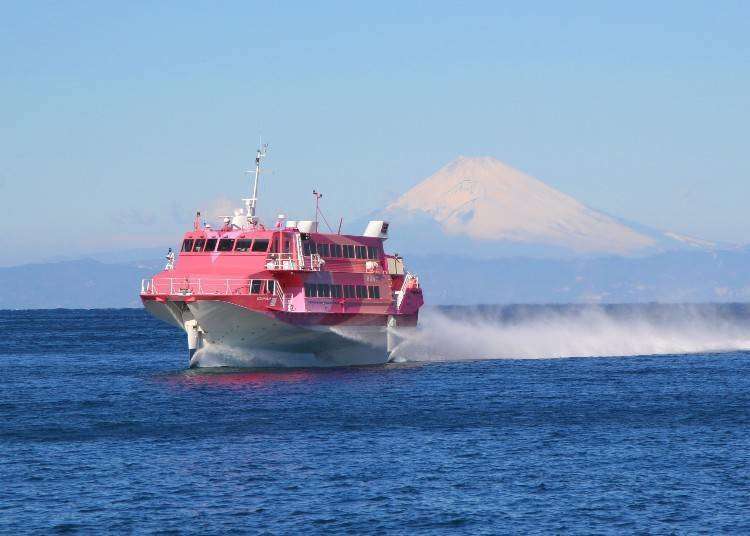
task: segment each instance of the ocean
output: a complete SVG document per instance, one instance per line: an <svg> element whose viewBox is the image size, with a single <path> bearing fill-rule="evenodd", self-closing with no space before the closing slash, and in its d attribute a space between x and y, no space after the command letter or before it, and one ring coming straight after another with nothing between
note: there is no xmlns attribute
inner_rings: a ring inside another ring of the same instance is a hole
<svg viewBox="0 0 750 536"><path fill-rule="evenodd" d="M0 353L0 527L1 533L358 533L556 534L561 533L750 533L750 309L746 306L650 306L602 307L565 306L449 308L426 310L421 331L406 336L396 353L396 364L364 368L251 370L234 367L188 369L184 334L138 310L84 310L2 311L3 340Z"/></svg>

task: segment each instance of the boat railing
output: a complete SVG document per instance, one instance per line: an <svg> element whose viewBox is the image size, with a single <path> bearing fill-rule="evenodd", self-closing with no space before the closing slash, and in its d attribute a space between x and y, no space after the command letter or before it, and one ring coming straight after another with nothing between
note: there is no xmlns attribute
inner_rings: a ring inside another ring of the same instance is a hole
<svg viewBox="0 0 750 536"><path fill-rule="evenodd" d="M262 281L266 284L260 286L260 292L252 293L252 278L181 278L165 278L143 279L141 283L141 295L178 295L182 296L199 295L242 295L268 293L268 282L273 280L254 279L258 281ZM272 294L283 293L278 282L274 281Z"/></svg>
<svg viewBox="0 0 750 536"><path fill-rule="evenodd" d="M278 282L275 282L274 289L274 295L271 299L270 305L273 307L277 307L284 311L293 310L290 297L285 294L281 286Z"/></svg>
<svg viewBox="0 0 750 536"><path fill-rule="evenodd" d="M291 253L270 253L267 258L267 262L266 266L269 270L284 271L320 271L325 262L319 254L315 254L299 256Z"/></svg>

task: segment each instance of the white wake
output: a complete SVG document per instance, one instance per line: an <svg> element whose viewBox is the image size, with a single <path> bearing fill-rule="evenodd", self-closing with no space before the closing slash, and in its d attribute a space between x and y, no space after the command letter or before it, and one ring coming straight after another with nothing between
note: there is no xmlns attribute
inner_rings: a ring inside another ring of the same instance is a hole
<svg viewBox="0 0 750 536"><path fill-rule="evenodd" d="M401 331L404 340L393 351L393 361L439 361L485 359L536 359L570 357L616 356L704 353L750 350L750 319L730 314L715 306L690 305L656 306L654 311L646 305L618 311L596 306L576 308L537 307L529 314L521 314L509 320L471 308L448 314L435 309L423 310L418 329Z"/></svg>

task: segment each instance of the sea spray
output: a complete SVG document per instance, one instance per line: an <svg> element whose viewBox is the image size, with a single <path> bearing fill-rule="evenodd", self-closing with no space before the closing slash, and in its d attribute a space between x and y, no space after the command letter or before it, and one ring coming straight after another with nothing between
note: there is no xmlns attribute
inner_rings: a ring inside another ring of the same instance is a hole
<svg viewBox="0 0 750 536"><path fill-rule="evenodd" d="M393 351L393 361L440 361L482 359L536 359L570 357L650 355L750 350L750 310L744 305L668 305L644 304L637 305L579 306L502 306L434 308L424 309L421 315L419 329L402 331L403 342Z"/></svg>
<svg viewBox="0 0 750 536"><path fill-rule="evenodd" d="M317 366L314 354L275 352L259 350L253 351L215 343L204 342L203 346L196 352L195 359L196 366L203 368L210 367L262 368L292 368Z"/></svg>

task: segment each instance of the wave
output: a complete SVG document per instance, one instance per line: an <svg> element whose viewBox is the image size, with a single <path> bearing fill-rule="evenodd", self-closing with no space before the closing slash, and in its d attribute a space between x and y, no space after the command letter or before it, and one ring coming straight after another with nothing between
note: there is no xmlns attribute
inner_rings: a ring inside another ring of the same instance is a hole
<svg viewBox="0 0 750 536"><path fill-rule="evenodd" d="M553 358L707 353L750 350L750 308L741 305L651 305L566 306L453 307L423 310L418 328L398 331L402 339L392 354L394 361L441 361L487 359L540 359Z"/></svg>
<svg viewBox="0 0 750 536"><path fill-rule="evenodd" d="M320 366L313 354L277 352L258 350L253 351L221 344L204 342L203 346L197 350L194 361L197 367L202 368L222 367L243 368L303 368Z"/></svg>

